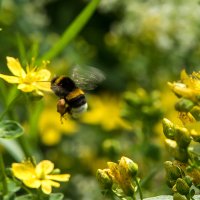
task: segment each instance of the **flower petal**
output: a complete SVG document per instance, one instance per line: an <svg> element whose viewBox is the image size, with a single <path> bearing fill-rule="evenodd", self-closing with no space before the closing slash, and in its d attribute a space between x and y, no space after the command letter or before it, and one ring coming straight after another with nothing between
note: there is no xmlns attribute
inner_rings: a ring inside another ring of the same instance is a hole
<svg viewBox="0 0 200 200"><path fill-rule="evenodd" d="M35 90L36 89L33 85L27 84L21 83L23 84L19 84L17 88L23 91L24 92L31 92Z"/></svg>
<svg viewBox="0 0 200 200"><path fill-rule="evenodd" d="M51 75L50 71L49 71L46 69L40 69L42 70L38 70L36 73L38 74L36 75L37 81L48 81Z"/></svg>
<svg viewBox="0 0 200 200"><path fill-rule="evenodd" d="M31 188L39 188L41 184L41 181L37 179L25 179L27 180L23 180L23 183L27 186Z"/></svg>
<svg viewBox="0 0 200 200"><path fill-rule="evenodd" d="M41 187L42 191L46 194L50 194L52 190L52 188L50 184L45 184L45 183L41 185ZM44 181L43 180L43 182L44 182Z"/></svg>
<svg viewBox="0 0 200 200"><path fill-rule="evenodd" d="M30 162L26 162L22 163L13 163L12 166L12 171L15 177L21 180L30 179L32 179L35 175L35 170L33 164Z"/></svg>
<svg viewBox="0 0 200 200"><path fill-rule="evenodd" d="M18 60L19 59L16 59L12 57L6 57L7 61L7 65L9 69L12 73L13 74L16 76L24 78L26 76L26 72L24 70L21 66L21 65Z"/></svg>
<svg viewBox="0 0 200 200"><path fill-rule="evenodd" d="M59 183L49 180L43 180L41 186L42 191L47 194L50 194L52 190L52 185L54 187L58 187L61 185Z"/></svg>
<svg viewBox="0 0 200 200"><path fill-rule="evenodd" d="M46 175L46 178L49 179L59 181L64 181L62 182L67 181L68 181L70 177L70 174L57 174L59 175L56 174L54 175Z"/></svg>
<svg viewBox="0 0 200 200"><path fill-rule="evenodd" d="M52 91L50 87L50 84L52 83L48 82L35 82L35 86L37 89L49 92L53 92Z"/></svg>
<svg viewBox="0 0 200 200"><path fill-rule="evenodd" d="M19 83L19 77L14 76L10 76L2 74L0 74L0 78L1 78L8 82L9 83Z"/></svg>
<svg viewBox="0 0 200 200"><path fill-rule="evenodd" d="M44 160L40 162L36 167L36 174L40 176L42 174L48 174L52 172L54 167L54 165L51 161L47 160Z"/></svg>

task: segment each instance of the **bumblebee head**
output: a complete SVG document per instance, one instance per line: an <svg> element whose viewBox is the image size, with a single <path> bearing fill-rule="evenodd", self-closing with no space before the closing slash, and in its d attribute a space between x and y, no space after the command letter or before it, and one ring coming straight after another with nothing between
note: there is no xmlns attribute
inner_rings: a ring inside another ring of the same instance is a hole
<svg viewBox="0 0 200 200"><path fill-rule="evenodd" d="M68 95L71 91L73 91L76 87L75 83L68 77L64 76L57 76L59 77L54 77L51 81L51 88L56 95L60 97L64 97Z"/></svg>

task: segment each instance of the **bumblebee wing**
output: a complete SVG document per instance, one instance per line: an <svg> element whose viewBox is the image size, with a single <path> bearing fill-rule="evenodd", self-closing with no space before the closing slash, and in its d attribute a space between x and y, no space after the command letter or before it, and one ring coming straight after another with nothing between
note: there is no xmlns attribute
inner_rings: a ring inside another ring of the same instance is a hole
<svg viewBox="0 0 200 200"><path fill-rule="evenodd" d="M85 67L75 66L72 70L71 77L73 81L74 81L77 86L84 90L92 90L97 87L98 84L104 80L105 80L105 76L102 71L94 67Z"/></svg>

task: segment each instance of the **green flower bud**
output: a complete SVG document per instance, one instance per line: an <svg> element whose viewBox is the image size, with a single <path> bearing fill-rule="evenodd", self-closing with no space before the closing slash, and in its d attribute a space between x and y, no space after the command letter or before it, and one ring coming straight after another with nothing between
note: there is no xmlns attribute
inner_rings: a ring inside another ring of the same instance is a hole
<svg viewBox="0 0 200 200"><path fill-rule="evenodd" d="M61 170L57 168L53 170L52 173L53 174L60 174L61 172Z"/></svg>
<svg viewBox="0 0 200 200"><path fill-rule="evenodd" d="M137 174L138 170L138 165L130 159L126 157L122 156L119 162L120 175L121 174L126 174L127 177L127 175L131 177L129 178L135 178Z"/></svg>
<svg viewBox="0 0 200 200"><path fill-rule="evenodd" d="M164 165L166 172L167 180L176 180L178 178L182 177L182 171L179 167L174 165L171 161L166 161L164 164Z"/></svg>
<svg viewBox="0 0 200 200"><path fill-rule="evenodd" d="M189 131L185 128L179 127L174 128L176 129L176 134L175 139L179 147L183 148L187 148L191 141L191 139Z"/></svg>
<svg viewBox="0 0 200 200"><path fill-rule="evenodd" d="M194 106L190 112L197 121L200 121L200 107L198 106Z"/></svg>
<svg viewBox="0 0 200 200"><path fill-rule="evenodd" d="M99 169L98 168L96 175L98 181L103 189L111 189L113 182L111 177L109 176L108 169L103 169L105 170Z"/></svg>
<svg viewBox="0 0 200 200"><path fill-rule="evenodd" d="M188 112L193 108L194 104L191 100L183 98L175 104L175 109L180 112Z"/></svg>
<svg viewBox="0 0 200 200"><path fill-rule="evenodd" d="M180 178L178 178L176 182L176 188L177 190L180 194L185 195L189 194L190 188L186 182L186 181Z"/></svg>
<svg viewBox="0 0 200 200"><path fill-rule="evenodd" d="M174 124L169 120L165 118L164 118L162 122L163 124L163 132L168 139L174 140L176 132Z"/></svg>
<svg viewBox="0 0 200 200"><path fill-rule="evenodd" d="M175 193L173 196L173 200L186 200L188 199L184 196L178 193Z"/></svg>
<svg viewBox="0 0 200 200"><path fill-rule="evenodd" d="M177 145L176 141L169 139L165 139L165 142L167 149L172 156L175 157L176 156L177 148L178 148Z"/></svg>
<svg viewBox="0 0 200 200"><path fill-rule="evenodd" d="M184 182L185 180L189 187L193 186L192 185L192 178L190 176L186 176L182 179L184 179Z"/></svg>

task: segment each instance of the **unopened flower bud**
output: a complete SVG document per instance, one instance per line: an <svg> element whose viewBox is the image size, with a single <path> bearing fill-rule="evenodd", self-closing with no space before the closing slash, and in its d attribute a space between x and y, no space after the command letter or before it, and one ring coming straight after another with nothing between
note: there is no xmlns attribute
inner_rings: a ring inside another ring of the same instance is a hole
<svg viewBox="0 0 200 200"><path fill-rule="evenodd" d="M179 147L184 148L188 147L189 143L190 145L191 139L190 134L188 130L185 128L180 127L176 127L176 139L175 139Z"/></svg>
<svg viewBox="0 0 200 200"><path fill-rule="evenodd" d="M181 169L177 166L176 166L170 161L166 161L164 164L165 169L166 171L166 175L168 180L176 180L178 178L182 177L182 173Z"/></svg>
<svg viewBox="0 0 200 200"><path fill-rule="evenodd" d="M119 164L120 173L127 173L125 174L131 177L131 178L135 178L136 174L137 176L138 169L138 165L130 159L126 157L122 156L124 157L121 157Z"/></svg>
<svg viewBox="0 0 200 200"><path fill-rule="evenodd" d="M60 174L61 172L61 170L57 168L53 170L52 173L53 174Z"/></svg>
<svg viewBox="0 0 200 200"><path fill-rule="evenodd" d="M190 112L197 121L200 121L200 107L198 106L194 106Z"/></svg>
<svg viewBox="0 0 200 200"><path fill-rule="evenodd" d="M186 200L188 199L184 196L178 193L174 193L173 198L173 200Z"/></svg>
<svg viewBox="0 0 200 200"><path fill-rule="evenodd" d="M175 109L180 112L188 112L193 108L194 104L191 100L183 98L182 99L178 101L175 105Z"/></svg>
<svg viewBox="0 0 200 200"><path fill-rule="evenodd" d="M166 139L165 142L168 150L171 155L177 160L183 162L187 162L189 156L188 153L187 148L181 148L177 145L176 141L170 140L171 139Z"/></svg>
<svg viewBox="0 0 200 200"><path fill-rule="evenodd" d="M163 132L168 139L174 140L176 132L174 124L169 120L165 118L164 118L162 122L163 126Z"/></svg>
<svg viewBox="0 0 200 200"><path fill-rule="evenodd" d="M103 189L111 189L113 182L112 183L112 178L109 176L108 171L110 169L103 169L105 170L99 169L98 168L96 175L98 181Z"/></svg>
<svg viewBox="0 0 200 200"><path fill-rule="evenodd" d="M176 182L176 188L179 193L183 195L187 195L189 192L190 188L186 182L186 181L180 178L178 178Z"/></svg>
<svg viewBox="0 0 200 200"><path fill-rule="evenodd" d="M177 150L177 145L176 141L169 139L165 139L165 142L167 149L172 156L175 157L176 152Z"/></svg>
<svg viewBox="0 0 200 200"><path fill-rule="evenodd" d="M192 180L193 179L189 176L186 176L182 179L185 179L183 180L187 182L185 183L187 183L189 187L191 187L193 183Z"/></svg>

